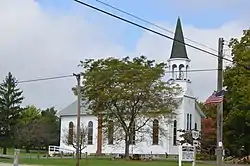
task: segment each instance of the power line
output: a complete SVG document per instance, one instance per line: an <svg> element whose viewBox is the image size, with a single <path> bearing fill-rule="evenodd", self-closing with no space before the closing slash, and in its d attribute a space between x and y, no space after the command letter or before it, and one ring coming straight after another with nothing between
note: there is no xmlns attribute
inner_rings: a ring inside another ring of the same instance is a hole
<svg viewBox="0 0 250 166"><path fill-rule="evenodd" d="M212 71L216 71L219 69L197 69L195 70L187 70L187 72L207 72ZM165 73L170 73L173 71L168 71Z"/></svg>
<svg viewBox="0 0 250 166"><path fill-rule="evenodd" d="M177 42L190 47L192 48L208 54L209 54L218 58L218 55L210 52L201 48L195 46L181 41L175 39L171 37L156 31L141 25L126 19L111 13L96 7L88 4L84 2L77 0L72 0L80 4L88 7L93 9L110 16L123 21L138 27L151 32L163 37L164 37ZM233 63L233 61L224 57L220 57L225 60Z"/></svg>
<svg viewBox="0 0 250 166"><path fill-rule="evenodd" d="M99 0L96 0L97 2L109 7L118 11L125 14L137 19L141 21L156 27L160 29L170 33L174 34L176 33L172 31L156 24L146 20L147 19L144 19L135 15L125 11L109 4ZM194 43L204 47L211 50L215 52L217 52L217 50L206 45L199 42L198 42L186 37L183 37L187 40Z"/></svg>
<svg viewBox="0 0 250 166"><path fill-rule="evenodd" d="M37 82L51 80L55 80L65 78L75 77L74 76L73 74L69 75L58 76L50 77L46 77L34 79L23 80L16 82L20 84L24 83ZM218 69L198 69L194 70L187 70L187 72L204 72L215 71ZM172 71L167 71L164 73L172 73Z"/></svg>
<svg viewBox="0 0 250 166"><path fill-rule="evenodd" d="M59 76L51 77L47 77L35 79L23 80L16 82L20 84L23 83L36 82L41 81L52 80L66 78L73 77L73 74L69 75Z"/></svg>

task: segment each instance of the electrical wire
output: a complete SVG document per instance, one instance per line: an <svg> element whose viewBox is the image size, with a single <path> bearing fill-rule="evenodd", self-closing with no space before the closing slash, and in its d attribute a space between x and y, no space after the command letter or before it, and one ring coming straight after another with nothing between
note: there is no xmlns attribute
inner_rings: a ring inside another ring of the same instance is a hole
<svg viewBox="0 0 250 166"><path fill-rule="evenodd" d="M16 83L22 84L23 83L36 82L41 81L52 80L65 78L74 77L74 75L72 74L70 75L59 76L51 77L47 77L34 79L24 80L19 81Z"/></svg>
<svg viewBox="0 0 250 166"><path fill-rule="evenodd" d="M100 12L115 18L123 21L138 27L148 31L154 33L158 35L169 39L177 42L192 48L200 51L211 55L217 57L221 58L225 60L233 63L233 61L224 57L220 57L216 54L203 49L187 43L185 43L181 41L175 39L167 35L161 33L154 30L141 25L126 19L111 13L101 9L94 6L78 0L72 0L80 4L93 9Z"/></svg>
<svg viewBox="0 0 250 166"><path fill-rule="evenodd" d="M188 46L192 48L208 54L212 55L216 57L218 57L218 55L205 50L195 46L177 40L169 36L165 35L161 33L151 29L138 24L123 18L108 12L91 5L88 4L78 0L72 0L78 3L86 6L93 9L108 15L118 19L136 26L148 31L152 32L156 34L180 43L184 45ZM18 83L25 83L41 81L52 80L65 78L74 77L74 75L72 74L70 75L59 76L51 77L47 77L43 78L33 79L18 81ZM186 72L202 72L215 71L219 69L201 69L199 70L189 70ZM234 62L232 60L222 57L225 60L230 62ZM168 71L165 73L172 73L172 71ZM138 17L140 20L141 18ZM138 16L134 16L136 17ZM151 24L153 24L152 22Z"/></svg>
<svg viewBox="0 0 250 166"><path fill-rule="evenodd" d="M100 3L113 9L120 12L130 16L139 20L146 23L156 27L160 29L170 33L174 34L176 33L172 31L156 24L146 20L147 19L144 19L135 15L125 11L112 5L111 5L100 0L96 0L96 2ZM206 45L199 42L198 42L186 37L183 37L187 40L194 43L204 47L213 51L217 53L219 51Z"/></svg>
<svg viewBox="0 0 250 166"><path fill-rule="evenodd" d="M42 81L53 80L65 78L76 77L72 74L70 75L57 76L51 77L46 77L34 79L23 80L16 82L19 84L34 82L38 82ZM195 70L187 70L187 72L207 72L212 71L216 71L219 69L197 69ZM167 71L164 73L172 73L172 71Z"/></svg>

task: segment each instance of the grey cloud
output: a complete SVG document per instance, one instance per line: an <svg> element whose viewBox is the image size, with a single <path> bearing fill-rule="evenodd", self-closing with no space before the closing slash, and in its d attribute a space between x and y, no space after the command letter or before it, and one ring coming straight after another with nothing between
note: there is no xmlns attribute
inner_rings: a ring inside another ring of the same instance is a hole
<svg viewBox="0 0 250 166"><path fill-rule="evenodd" d="M106 38L97 26L90 25L84 22L82 18L73 15L65 16L60 16L50 15L44 12L34 0L26 0L22 3L18 0L12 1L0 1L0 18L1 22L0 27L1 36L0 41L0 54L1 58L0 79L4 79L5 75L10 71L20 80L24 80L61 75L67 75L81 70L77 66L80 60L87 58L93 58L120 55L125 55L123 48L113 44ZM34 104L40 107L56 106L60 109L75 99L70 89L75 85L75 78L66 78L68 79L39 82L20 84L20 87L24 90L25 100L24 105L30 104Z"/></svg>

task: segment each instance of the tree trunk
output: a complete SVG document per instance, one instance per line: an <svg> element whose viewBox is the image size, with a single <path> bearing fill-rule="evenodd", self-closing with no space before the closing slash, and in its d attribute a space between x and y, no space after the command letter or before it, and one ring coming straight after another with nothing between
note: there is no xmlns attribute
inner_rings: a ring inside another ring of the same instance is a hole
<svg viewBox="0 0 250 166"><path fill-rule="evenodd" d="M126 133L125 140L125 159L129 159L129 146L130 140L128 135Z"/></svg>
<svg viewBox="0 0 250 166"><path fill-rule="evenodd" d="M6 156L7 152L7 147L5 145L3 148L3 154L5 154Z"/></svg>
<svg viewBox="0 0 250 166"><path fill-rule="evenodd" d="M25 147L26 153L30 153L30 147L27 146Z"/></svg>
<svg viewBox="0 0 250 166"><path fill-rule="evenodd" d="M79 152L79 159L83 158L82 157L82 149L80 147Z"/></svg>

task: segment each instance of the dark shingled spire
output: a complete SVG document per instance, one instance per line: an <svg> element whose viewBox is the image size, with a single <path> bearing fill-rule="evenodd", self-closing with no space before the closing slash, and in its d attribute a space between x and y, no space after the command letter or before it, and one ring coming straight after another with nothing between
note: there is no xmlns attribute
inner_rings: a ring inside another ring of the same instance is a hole
<svg viewBox="0 0 250 166"><path fill-rule="evenodd" d="M182 58L189 59L187 55L187 53L185 45L181 43L185 43L183 34L181 22L179 16L177 22L177 23L175 31L174 39L175 39L173 42L171 54L170 59L175 58ZM176 42L179 41L181 42Z"/></svg>

